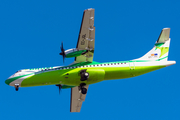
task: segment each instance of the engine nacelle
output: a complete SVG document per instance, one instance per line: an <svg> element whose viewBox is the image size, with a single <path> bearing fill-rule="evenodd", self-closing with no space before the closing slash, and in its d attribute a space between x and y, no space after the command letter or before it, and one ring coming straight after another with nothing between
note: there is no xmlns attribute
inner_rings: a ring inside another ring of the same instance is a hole
<svg viewBox="0 0 180 120"><path fill-rule="evenodd" d="M71 49L69 49L65 51L66 58L76 57L84 54L88 51L86 50L79 50L75 48Z"/></svg>

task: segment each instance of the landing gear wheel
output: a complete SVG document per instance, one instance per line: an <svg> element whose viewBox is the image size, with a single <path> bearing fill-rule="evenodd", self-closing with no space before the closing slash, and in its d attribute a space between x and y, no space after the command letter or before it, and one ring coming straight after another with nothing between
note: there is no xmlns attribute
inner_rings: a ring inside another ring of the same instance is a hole
<svg viewBox="0 0 180 120"><path fill-rule="evenodd" d="M87 80L89 78L89 74L90 73L86 72L86 70L82 70L80 71L81 79L79 80L83 81Z"/></svg>
<svg viewBox="0 0 180 120"><path fill-rule="evenodd" d="M17 92L19 90L19 86L16 86L15 89Z"/></svg>
<svg viewBox="0 0 180 120"><path fill-rule="evenodd" d="M81 91L82 94L86 94L87 93L87 89L86 88L82 88Z"/></svg>
<svg viewBox="0 0 180 120"><path fill-rule="evenodd" d="M84 76L88 78L89 77L89 73L87 71L86 73L85 71Z"/></svg>
<svg viewBox="0 0 180 120"><path fill-rule="evenodd" d="M85 83L81 83L80 86L82 88L87 85Z"/></svg>
<svg viewBox="0 0 180 120"><path fill-rule="evenodd" d="M79 87L79 91L80 90L82 94L86 94L87 93L87 89L83 86L87 86L86 85L85 83L81 83Z"/></svg>

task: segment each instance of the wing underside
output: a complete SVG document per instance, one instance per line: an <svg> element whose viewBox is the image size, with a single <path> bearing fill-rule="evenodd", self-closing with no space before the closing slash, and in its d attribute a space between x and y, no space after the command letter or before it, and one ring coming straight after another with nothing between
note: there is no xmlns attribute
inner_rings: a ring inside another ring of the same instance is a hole
<svg viewBox="0 0 180 120"><path fill-rule="evenodd" d="M86 53L83 54L75 58L75 63L84 62L89 61L87 62L91 62L93 61L94 49L95 34L94 19L94 9L90 8L92 9L89 9L85 10L83 16L80 30L77 44L76 48L79 50L87 50Z"/></svg>
<svg viewBox="0 0 180 120"><path fill-rule="evenodd" d="M83 53L79 56L75 57L75 59L74 63L88 62L92 62L93 61L94 51L95 34L94 19L94 9L91 8L84 11L81 25L79 35L77 44L76 49L79 50L85 50L87 51ZM76 87L71 88L71 99L70 112L80 112L83 101L85 100L86 94L82 94L81 91L78 86ZM88 89L89 85L87 85L83 87L87 89Z"/></svg>
<svg viewBox="0 0 180 120"><path fill-rule="evenodd" d="M83 101L85 101L86 94L82 94L79 89L79 87L74 87L72 88L71 89L71 99L70 112L80 112ZM88 89L89 86L88 85L83 87L87 88L85 89Z"/></svg>

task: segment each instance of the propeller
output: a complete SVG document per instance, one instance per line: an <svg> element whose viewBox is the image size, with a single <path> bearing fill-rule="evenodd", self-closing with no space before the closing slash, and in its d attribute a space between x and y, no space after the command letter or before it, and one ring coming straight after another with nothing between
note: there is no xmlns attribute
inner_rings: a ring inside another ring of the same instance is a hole
<svg viewBox="0 0 180 120"><path fill-rule="evenodd" d="M60 84L55 85L59 88L59 95L62 87L62 85Z"/></svg>
<svg viewBox="0 0 180 120"><path fill-rule="evenodd" d="M63 56L63 62L64 64L64 60L66 56L65 51L65 49L63 47L63 42L62 42L60 47L61 51L61 53L58 53Z"/></svg>

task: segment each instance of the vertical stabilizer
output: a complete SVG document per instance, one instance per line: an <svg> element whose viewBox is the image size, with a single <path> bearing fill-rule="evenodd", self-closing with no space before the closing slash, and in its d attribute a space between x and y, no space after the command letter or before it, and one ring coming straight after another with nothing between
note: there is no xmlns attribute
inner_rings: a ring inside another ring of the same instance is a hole
<svg viewBox="0 0 180 120"><path fill-rule="evenodd" d="M154 46L150 51L140 58L135 60L147 60L158 61L162 60L163 61L167 61L168 57L168 56L170 41L169 34L170 36L170 28L164 28L163 30L162 28L161 35L160 33L159 37Z"/></svg>

